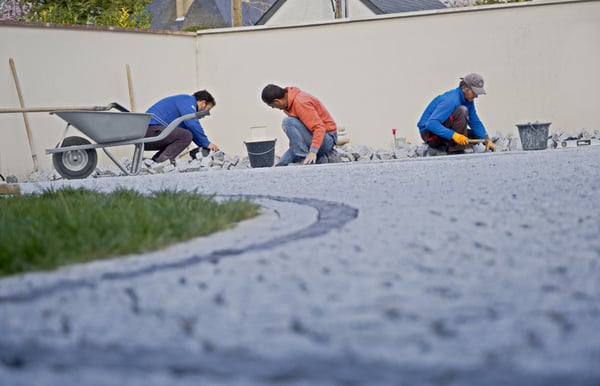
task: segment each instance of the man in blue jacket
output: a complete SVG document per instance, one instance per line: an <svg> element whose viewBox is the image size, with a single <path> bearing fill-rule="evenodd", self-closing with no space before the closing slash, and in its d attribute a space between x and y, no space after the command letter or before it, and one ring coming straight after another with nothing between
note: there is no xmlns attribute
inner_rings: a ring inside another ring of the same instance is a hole
<svg viewBox="0 0 600 386"><path fill-rule="evenodd" d="M460 80L459 86L436 97L428 105L417 124L422 138L431 148L451 154L462 154L470 138L485 139L486 150L495 151L495 146L489 139L485 128L478 116L475 107L474 100L480 95L485 95L483 76L476 73L470 73Z"/></svg>
<svg viewBox="0 0 600 386"><path fill-rule="evenodd" d="M208 110L212 109L216 104L213 96L207 90L202 90L191 95L183 94L171 96L162 99L150 107L146 113L154 114L149 123L148 129L145 137L151 137L159 135L166 127L169 123L182 116L199 111ZM158 150L151 159L158 163L169 160L173 163L175 159L192 141L201 148L205 148L214 151L219 151L219 147L210 142L201 125L198 119L190 119L182 122L167 136L163 140L154 142L149 142L145 144L145 150Z"/></svg>

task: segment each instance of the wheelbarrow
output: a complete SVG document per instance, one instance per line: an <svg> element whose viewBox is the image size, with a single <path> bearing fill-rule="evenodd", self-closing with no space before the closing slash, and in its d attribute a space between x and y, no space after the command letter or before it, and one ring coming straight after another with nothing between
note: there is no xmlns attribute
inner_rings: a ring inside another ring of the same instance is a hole
<svg viewBox="0 0 600 386"><path fill-rule="evenodd" d="M140 172L145 144L162 140L167 136L183 121L193 119L200 119L210 114L208 110L200 111L182 116L167 124L155 116L153 116L167 127L157 136L145 138L149 122L154 114L140 113L133 113L117 103L111 103L106 110L115 109L120 111L57 110L49 113L59 116L67 123L62 139L55 148L45 150L47 154L52 154L53 167L65 179L82 179L88 177L96 168L98 160L96 149L101 148L104 152L125 175L135 175ZM120 163L106 148L125 145L134 145L132 161L129 168ZM77 136L66 136L68 130L71 126L77 129L95 142L91 142L85 138Z"/></svg>

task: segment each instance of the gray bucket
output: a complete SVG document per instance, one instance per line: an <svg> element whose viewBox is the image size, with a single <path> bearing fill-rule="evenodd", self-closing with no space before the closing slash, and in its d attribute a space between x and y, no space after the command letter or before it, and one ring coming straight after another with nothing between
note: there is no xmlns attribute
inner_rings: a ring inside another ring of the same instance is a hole
<svg viewBox="0 0 600 386"><path fill-rule="evenodd" d="M247 149L250 164L252 168L266 167L270 167L274 165L275 153L275 147L276 139L272 140L260 141L248 142L244 142Z"/></svg>
<svg viewBox="0 0 600 386"><path fill-rule="evenodd" d="M549 127L551 123L541 123L536 121L535 123L529 122L525 124L516 124L519 132L523 150L542 150L547 148L549 132Z"/></svg>

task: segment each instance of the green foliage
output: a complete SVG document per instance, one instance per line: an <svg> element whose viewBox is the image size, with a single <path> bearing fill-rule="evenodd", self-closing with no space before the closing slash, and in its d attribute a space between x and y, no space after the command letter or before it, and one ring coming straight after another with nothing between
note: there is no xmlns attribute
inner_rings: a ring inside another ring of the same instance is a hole
<svg viewBox="0 0 600 386"><path fill-rule="evenodd" d="M29 12L31 7L30 3L26 0L0 0L0 21L17 21L17 22L26 20L26 16Z"/></svg>
<svg viewBox="0 0 600 386"><path fill-rule="evenodd" d="M258 215L258 206L247 200L232 200L217 202L212 198L191 192L161 191L150 195L143 195L135 191L123 189L107 194L81 189L68 188L60 190L49 190L37 195L0 196L0 276L32 271L53 269L62 265L160 249L170 244L205 235L228 228L240 221Z"/></svg>
<svg viewBox="0 0 600 386"><path fill-rule="evenodd" d="M145 8L152 0L38 0L32 2L32 7L27 17L28 21L35 22L65 24L108 26L127 28L149 28L151 20L151 13Z"/></svg>
<svg viewBox="0 0 600 386"><path fill-rule="evenodd" d="M204 30L213 28L214 27L203 25L199 25L197 26L189 26L182 29L182 31L189 32L195 32L199 30Z"/></svg>

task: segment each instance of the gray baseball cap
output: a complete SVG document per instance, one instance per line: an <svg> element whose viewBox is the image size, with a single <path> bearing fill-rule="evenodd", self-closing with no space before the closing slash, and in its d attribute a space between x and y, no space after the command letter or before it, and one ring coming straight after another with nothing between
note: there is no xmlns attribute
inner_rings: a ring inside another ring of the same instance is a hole
<svg viewBox="0 0 600 386"><path fill-rule="evenodd" d="M473 90L477 95L481 95L486 94L484 87L484 82L483 78L480 74L474 73L469 73L463 78L461 78L469 88Z"/></svg>

